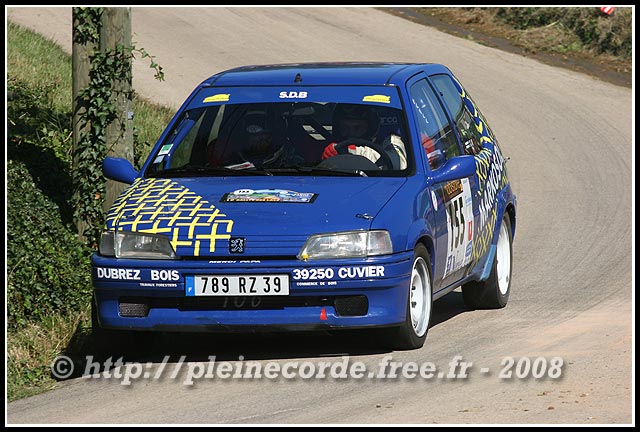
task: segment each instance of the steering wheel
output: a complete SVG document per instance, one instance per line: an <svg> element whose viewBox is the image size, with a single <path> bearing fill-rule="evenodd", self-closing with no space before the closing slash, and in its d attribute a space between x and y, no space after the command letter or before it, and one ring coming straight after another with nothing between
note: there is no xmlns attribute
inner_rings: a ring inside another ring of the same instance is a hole
<svg viewBox="0 0 640 432"><path fill-rule="evenodd" d="M381 168L385 166L389 169L393 169L394 164L391 158L383 149L382 145L364 139L358 138L351 138L353 139L348 139L335 144L334 148L338 154L350 154L348 151L348 145L354 145L358 147L367 147L374 150L381 155L379 159L374 163Z"/></svg>

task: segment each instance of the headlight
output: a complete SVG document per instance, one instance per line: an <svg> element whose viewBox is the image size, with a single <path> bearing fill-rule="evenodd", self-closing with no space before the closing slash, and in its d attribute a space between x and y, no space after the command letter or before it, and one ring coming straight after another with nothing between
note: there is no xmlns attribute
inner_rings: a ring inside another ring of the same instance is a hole
<svg viewBox="0 0 640 432"><path fill-rule="evenodd" d="M387 231L380 230L376 231L356 231L326 234L321 234L310 236L297 256L300 260L319 259L344 258L351 257L363 257L390 254L393 252L390 236Z"/></svg>
<svg viewBox="0 0 640 432"><path fill-rule="evenodd" d="M149 259L175 259L176 255L167 237L161 235L123 231L106 231L102 233L99 249L100 254L104 256L112 256L118 258Z"/></svg>

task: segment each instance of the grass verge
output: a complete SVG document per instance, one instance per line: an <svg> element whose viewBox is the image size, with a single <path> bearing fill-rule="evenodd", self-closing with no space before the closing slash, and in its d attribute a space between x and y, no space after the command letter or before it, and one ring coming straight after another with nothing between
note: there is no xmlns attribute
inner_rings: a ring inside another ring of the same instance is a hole
<svg viewBox="0 0 640 432"><path fill-rule="evenodd" d="M10 22L7 27L7 177L7 203L10 211L7 223L7 300L8 304L7 355L7 400L11 401L43 392L56 387L58 383L51 375L51 363L61 354L82 352L91 341L89 304L91 289L89 258L91 251L76 242L70 201L72 169L72 58L52 42L29 30ZM170 109L146 101L135 95L134 100L134 134L135 162L139 166L175 112Z"/></svg>
<svg viewBox="0 0 640 432"><path fill-rule="evenodd" d="M55 388L58 384L51 374L51 366L56 358L66 351L72 340L78 338L78 334L83 334L90 338L89 308L87 304L85 310L64 315L56 314L45 318L38 322L31 322L22 328L8 331L7 338L7 396L8 402L37 394Z"/></svg>

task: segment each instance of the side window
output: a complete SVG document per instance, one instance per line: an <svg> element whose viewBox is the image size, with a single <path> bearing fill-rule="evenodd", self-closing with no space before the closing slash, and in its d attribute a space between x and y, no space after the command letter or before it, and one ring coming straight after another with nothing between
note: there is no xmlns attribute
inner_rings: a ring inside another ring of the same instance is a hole
<svg viewBox="0 0 640 432"><path fill-rule="evenodd" d="M166 138L156 155L150 168L151 172L172 168L184 167L190 165L202 165L206 160L206 147L208 140L215 139L219 130L221 109L217 106L199 108L187 111L183 115Z"/></svg>
<svg viewBox="0 0 640 432"><path fill-rule="evenodd" d="M172 168L184 166L188 164L193 150L196 139L201 127L204 116L202 113L197 113L201 115L194 119L194 123L186 133L180 142L175 144L179 144L173 153L172 153L170 166L165 167L168 168Z"/></svg>
<svg viewBox="0 0 640 432"><path fill-rule="evenodd" d="M416 120L420 133L420 137L422 145L426 153L431 169L434 170L440 167L450 158L461 154L455 134L435 93L427 81L423 79L414 84L410 89L410 93L414 107Z"/></svg>
<svg viewBox="0 0 640 432"><path fill-rule="evenodd" d="M483 141L483 136L477 125L476 116L485 126L487 124L483 116L477 109L475 104L459 83L446 74L429 76L436 87L443 97L446 105L453 117L454 122L464 146L466 154L476 154L482 149ZM487 133L493 140L493 133L487 128Z"/></svg>

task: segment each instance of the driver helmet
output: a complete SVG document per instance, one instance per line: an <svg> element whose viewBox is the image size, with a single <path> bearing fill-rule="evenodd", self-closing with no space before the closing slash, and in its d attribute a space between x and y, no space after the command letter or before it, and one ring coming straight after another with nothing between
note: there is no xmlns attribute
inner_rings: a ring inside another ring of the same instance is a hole
<svg viewBox="0 0 640 432"><path fill-rule="evenodd" d="M246 140L243 154L247 157L254 160L260 161L272 155L274 151L273 138L268 126L268 122L266 113L262 111L248 111L243 118L242 131Z"/></svg>
<svg viewBox="0 0 640 432"><path fill-rule="evenodd" d="M358 138L370 141L374 141L377 135L379 124L379 118L375 107L361 104L337 104L334 110L332 119L333 133L336 142L340 142L350 138Z"/></svg>

